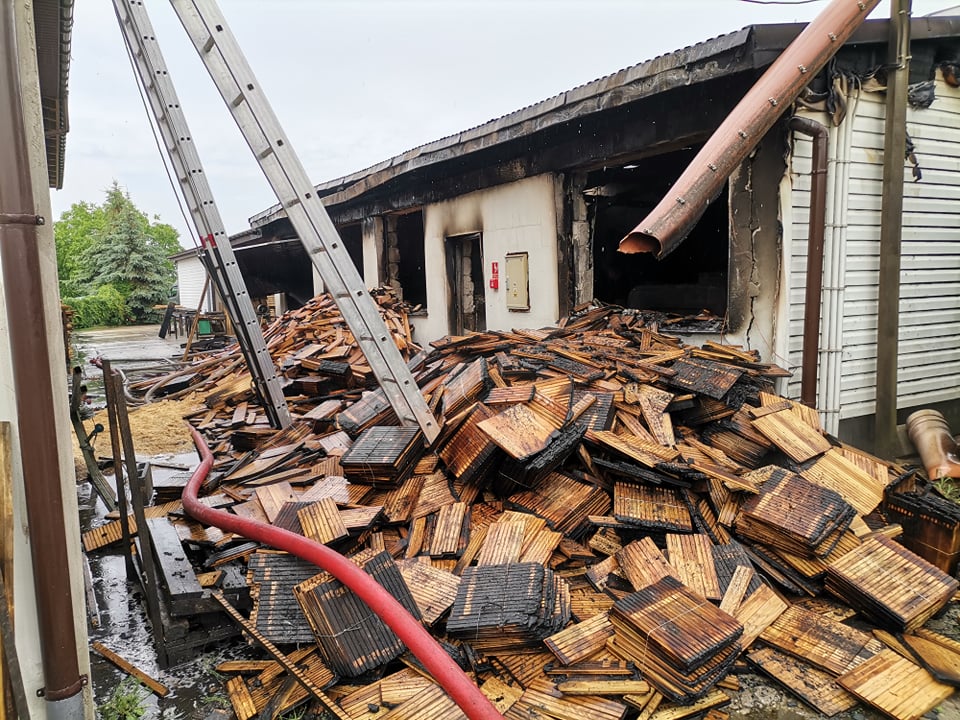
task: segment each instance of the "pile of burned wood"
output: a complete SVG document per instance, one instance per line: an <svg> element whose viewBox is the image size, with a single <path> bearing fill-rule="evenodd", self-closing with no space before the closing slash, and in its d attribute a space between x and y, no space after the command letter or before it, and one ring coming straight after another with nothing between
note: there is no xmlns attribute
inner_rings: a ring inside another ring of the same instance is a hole
<svg viewBox="0 0 960 720"><path fill-rule="evenodd" d="M894 540L902 528L887 522L885 498L895 497L899 513L918 484L913 474L825 435L815 411L774 394L774 382L787 374L750 351L708 342L695 348L659 331L641 315L613 308L589 308L554 328L480 333L438 341L430 352L415 352L403 312L394 306L391 327L444 430L429 448L415 429L399 428L382 392L369 386L369 370L328 300L280 318L267 337L286 378L295 423L283 432L270 429L242 374L222 383L207 396L207 407L188 419L207 436L217 461L205 487L207 503L306 535L351 557L403 603L446 647L508 718L622 718L639 711L643 718L679 718L710 710L714 719L737 687L736 671L758 667L827 717L863 701L895 717L917 717L947 698L960 681L960 645L921 626L956 597L958 580ZM272 648L269 662L231 663L222 669L239 672L228 685L238 718L314 700L340 718L459 717L459 712L386 626L332 577L298 560L197 524L168 506L165 514L180 534L203 581L224 605L216 570L243 567L253 592L249 617L232 612L252 636ZM285 679L283 669L310 667L298 685Z"/></svg>

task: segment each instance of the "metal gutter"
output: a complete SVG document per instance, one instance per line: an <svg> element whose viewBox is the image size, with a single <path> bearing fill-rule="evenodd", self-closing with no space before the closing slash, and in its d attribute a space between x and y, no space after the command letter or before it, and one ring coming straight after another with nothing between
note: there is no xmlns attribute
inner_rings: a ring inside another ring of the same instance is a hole
<svg viewBox="0 0 960 720"><path fill-rule="evenodd" d="M47 337L37 227L45 221L37 216L23 112L14 3L0 5L0 212L0 260L6 304L16 401L19 443L34 579L47 711L49 718L83 718L82 690L83 682L79 671L63 499L60 478L60 452L55 417L67 409L58 407L54 401L51 373L51 354Z"/></svg>
<svg viewBox="0 0 960 720"><path fill-rule="evenodd" d="M741 163L799 94L850 37L880 0L833 0L800 34L767 70L714 133L671 189L650 214L621 241L619 251L625 253L653 252L661 259L676 248L694 227L710 203L717 197L733 170Z"/></svg>

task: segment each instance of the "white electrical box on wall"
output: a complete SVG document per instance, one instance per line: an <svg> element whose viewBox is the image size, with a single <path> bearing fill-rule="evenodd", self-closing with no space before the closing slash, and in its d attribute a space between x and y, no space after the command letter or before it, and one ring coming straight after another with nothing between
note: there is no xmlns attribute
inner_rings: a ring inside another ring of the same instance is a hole
<svg viewBox="0 0 960 720"><path fill-rule="evenodd" d="M530 310L529 289L528 254L527 252L507 254L505 258L506 306L510 311L525 311Z"/></svg>

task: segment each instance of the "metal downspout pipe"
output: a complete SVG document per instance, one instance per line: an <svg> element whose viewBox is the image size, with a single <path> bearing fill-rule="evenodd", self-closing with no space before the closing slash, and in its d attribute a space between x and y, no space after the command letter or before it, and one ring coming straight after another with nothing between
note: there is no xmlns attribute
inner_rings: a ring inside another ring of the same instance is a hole
<svg viewBox="0 0 960 720"><path fill-rule="evenodd" d="M715 131L657 206L620 242L619 251L627 254L645 252L655 253L661 259L678 246L696 224L710 203L721 191L734 169L742 162L799 94L851 36L880 0L833 0L800 34L768 68Z"/></svg>
<svg viewBox="0 0 960 720"><path fill-rule="evenodd" d="M809 407L817 407L817 372L819 364L819 346L824 253L824 241L827 191L828 131L824 125L809 118L794 116L789 120L789 129L813 137L807 256L805 303L803 331L801 389L801 402Z"/></svg>
<svg viewBox="0 0 960 720"><path fill-rule="evenodd" d="M51 355L47 337L36 225L44 222L36 214L22 103L14 3L1 3L0 8L0 159L0 252L16 396L18 431L34 578L44 680L47 718L83 718L82 680L79 671L63 503L60 483L59 442L54 418L66 409L55 406L51 374Z"/></svg>
<svg viewBox="0 0 960 720"><path fill-rule="evenodd" d="M846 245L848 224L850 163L854 126L860 91L848 96L847 112L829 157L828 172L828 210L827 235L825 239L825 264L823 298L823 325L821 331L821 367L819 408L824 429L833 436L839 433L841 398L842 362L845 304Z"/></svg>

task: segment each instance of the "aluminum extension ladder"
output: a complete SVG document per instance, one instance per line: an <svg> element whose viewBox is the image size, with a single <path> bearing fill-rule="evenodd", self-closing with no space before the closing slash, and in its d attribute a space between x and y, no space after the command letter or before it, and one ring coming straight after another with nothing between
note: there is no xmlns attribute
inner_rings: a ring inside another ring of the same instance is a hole
<svg viewBox="0 0 960 720"><path fill-rule="evenodd" d="M177 180L202 244L199 254L223 302L234 327L238 342L271 425L276 428L285 428L291 424L291 418L276 369L265 343L261 328L227 234L207 181L185 117L157 41L143 0L114 0L114 5L123 36L134 63L141 86L145 92Z"/></svg>
<svg viewBox="0 0 960 720"><path fill-rule="evenodd" d="M432 442L439 432L439 426L397 348L334 226L226 22L214 0L170 0L173 7L257 160L308 254L354 335L383 391L403 425L419 425L427 442Z"/></svg>

